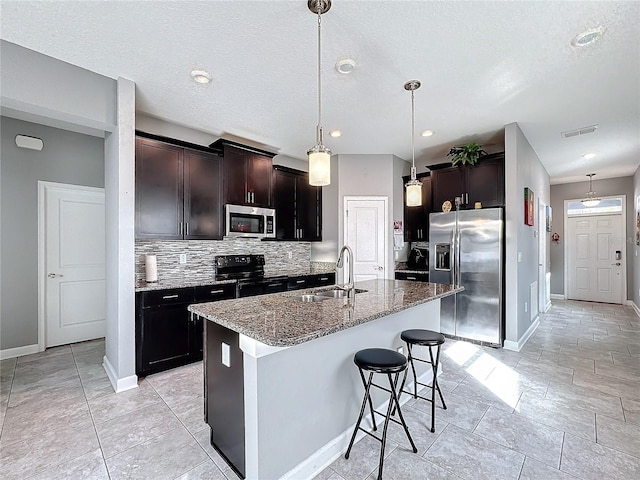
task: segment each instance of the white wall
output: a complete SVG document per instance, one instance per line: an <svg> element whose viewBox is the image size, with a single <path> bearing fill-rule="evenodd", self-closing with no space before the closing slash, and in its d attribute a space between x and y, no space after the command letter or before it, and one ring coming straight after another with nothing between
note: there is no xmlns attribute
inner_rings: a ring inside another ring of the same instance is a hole
<svg viewBox="0 0 640 480"><path fill-rule="evenodd" d="M535 211L540 200L548 206L550 202L550 186L548 174L517 123L505 125L505 189L506 213L505 232L506 236L505 255L505 296L506 340L505 345L509 348L516 348L522 344L533 323L529 311L525 311L525 302L527 302L527 309L531 307L530 300L530 284L538 279L538 238L536 234L538 217L535 226L524 225L524 188L528 187L535 193Z"/></svg>
<svg viewBox="0 0 640 480"><path fill-rule="evenodd" d="M640 195L640 165L633 176L633 198L628 200L627 207L633 211L633 227L634 242L629 250L633 250L633 261L628 263L632 271L633 281L632 280L633 288L632 293L629 297L634 303L637 312L640 313L638 309L640 306L640 246L635 244L635 228L640 228L640 217L638 217L639 213L636 209L637 207L637 199Z"/></svg>

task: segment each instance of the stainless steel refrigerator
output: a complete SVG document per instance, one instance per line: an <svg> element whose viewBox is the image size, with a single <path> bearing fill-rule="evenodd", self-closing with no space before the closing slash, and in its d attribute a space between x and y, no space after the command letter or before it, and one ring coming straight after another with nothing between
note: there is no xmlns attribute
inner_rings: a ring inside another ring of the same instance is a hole
<svg viewBox="0 0 640 480"><path fill-rule="evenodd" d="M504 243L503 210L499 208L487 208L445 213L430 213L429 248L429 282L460 285L464 287L464 291L441 300L441 332L459 338L469 339L502 347L504 339L503 299Z"/></svg>

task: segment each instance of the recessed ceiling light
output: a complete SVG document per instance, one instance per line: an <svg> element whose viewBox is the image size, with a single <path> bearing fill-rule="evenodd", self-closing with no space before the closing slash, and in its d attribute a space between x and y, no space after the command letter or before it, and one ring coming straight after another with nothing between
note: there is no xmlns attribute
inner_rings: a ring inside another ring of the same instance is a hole
<svg viewBox="0 0 640 480"><path fill-rule="evenodd" d="M340 137L342 135L342 131L337 129L335 130L330 131L330 136L333 137Z"/></svg>
<svg viewBox="0 0 640 480"><path fill-rule="evenodd" d="M583 158L589 160L589 159L593 159L596 155L595 153L591 152L583 155Z"/></svg>
<svg viewBox="0 0 640 480"><path fill-rule="evenodd" d="M348 74L352 72L356 66L356 62L352 59L348 58L340 60L335 63L335 69L340 73L344 74Z"/></svg>
<svg viewBox="0 0 640 480"><path fill-rule="evenodd" d="M429 137L433 135L434 133L434 131L430 129L428 129L421 132L421 136L425 137Z"/></svg>
<svg viewBox="0 0 640 480"><path fill-rule="evenodd" d="M191 78L196 82L202 84L208 84L210 83L212 78L210 74L207 72L203 70L193 70L190 74Z"/></svg>
<svg viewBox="0 0 640 480"><path fill-rule="evenodd" d="M591 28L584 31L576 35L571 41L571 45L575 47L583 47L591 44L598 40L606 31L606 27L600 26L599 27Z"/></svg>

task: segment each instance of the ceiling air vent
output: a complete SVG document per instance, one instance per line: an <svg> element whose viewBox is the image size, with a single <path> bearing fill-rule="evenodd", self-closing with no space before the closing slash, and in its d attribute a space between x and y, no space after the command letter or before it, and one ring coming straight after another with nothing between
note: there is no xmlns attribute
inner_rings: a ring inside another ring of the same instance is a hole
<svg viewBox="0 0 640 480"><path fill-rule="evenodd" d="M587 126L579 128L574 130L561 132L561 136L564 138L569 138L581 135L592 133L596 131L598 127L598 125L590 125L592 126Z"/></svg>

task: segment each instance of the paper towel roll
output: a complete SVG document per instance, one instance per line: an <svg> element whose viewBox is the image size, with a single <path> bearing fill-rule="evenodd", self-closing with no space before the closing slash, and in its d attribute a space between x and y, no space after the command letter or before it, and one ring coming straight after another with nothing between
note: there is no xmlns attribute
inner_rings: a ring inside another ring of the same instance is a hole
<svg viewBox="0 0 640 480"><path fill-rule="evenodd" d="M146 281L150 283L158 281L157 266L157 260L156 255L145 255L145 261Z"/></svg>

